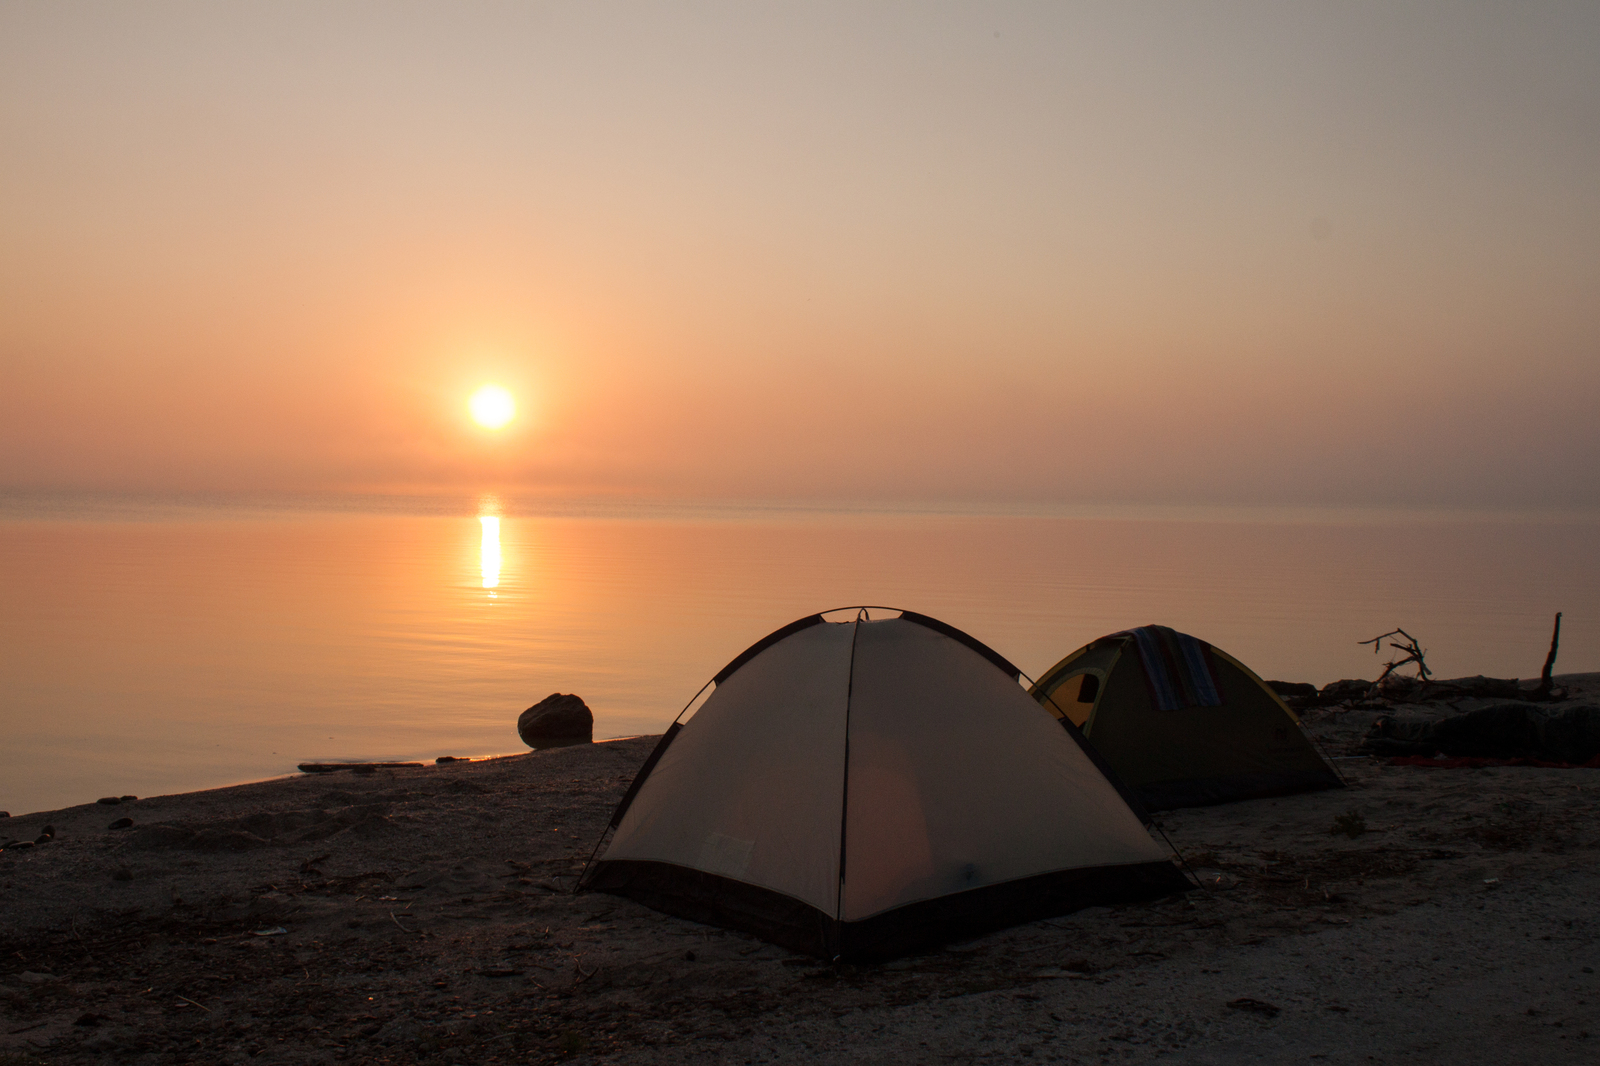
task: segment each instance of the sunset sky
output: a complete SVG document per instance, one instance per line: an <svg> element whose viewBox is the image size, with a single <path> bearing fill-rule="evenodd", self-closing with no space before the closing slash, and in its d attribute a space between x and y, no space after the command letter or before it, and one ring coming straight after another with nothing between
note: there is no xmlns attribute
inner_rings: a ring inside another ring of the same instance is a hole
<svg viewBox="0 0 1600 1066"><path fill-rule="evenodd" d="M0 0L0 489L485 492L661 498L1599 508L1600 497L1600 3L531 3L64 3ZM473 423L467 397L490 381L516 396L517 417L497 431Z"/></svg>

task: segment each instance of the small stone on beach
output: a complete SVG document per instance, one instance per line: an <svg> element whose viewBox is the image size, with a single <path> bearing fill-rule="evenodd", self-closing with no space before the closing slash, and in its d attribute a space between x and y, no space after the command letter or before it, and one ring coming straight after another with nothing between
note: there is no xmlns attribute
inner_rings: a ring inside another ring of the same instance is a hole
<svg viewBox="0 0 1600 1066"><path fill-rule="evenodd" d="M519 737L531 748L536 749L584 742L592 739L594 718L592 713L581 698L574 694L554 693L529 708L519 716L517 726Z"/></svg>

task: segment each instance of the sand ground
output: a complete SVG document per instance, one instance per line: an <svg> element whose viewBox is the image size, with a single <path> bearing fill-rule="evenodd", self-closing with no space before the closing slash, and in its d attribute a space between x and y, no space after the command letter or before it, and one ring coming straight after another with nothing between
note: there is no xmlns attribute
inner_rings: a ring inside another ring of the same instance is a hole
<svg viewBox="0 0 1600 1066"><path fill-rule="evenodd" d="M1600 771L1515 768L1440 771L1341 758L1349 789L1168 813L1161 825L1207 886L1179 899L1079 912L878 966L827 966L748 937L660 915L625 899L569 892L603 825L655 738L637 738L469 764L294 778L106 806L94 804L0 821L0 838L29 837L54 824L54 842L0 855L0 1066L40 1063L749 1063L804 1061L883 1064L993 1061L1233 1063L1589 1063L1600 1060ZM1376 711L1330 709L1307 720L1336 755L1350 750ZM1355 837L1329 830L1352 811L1366 824Z"/></svg>

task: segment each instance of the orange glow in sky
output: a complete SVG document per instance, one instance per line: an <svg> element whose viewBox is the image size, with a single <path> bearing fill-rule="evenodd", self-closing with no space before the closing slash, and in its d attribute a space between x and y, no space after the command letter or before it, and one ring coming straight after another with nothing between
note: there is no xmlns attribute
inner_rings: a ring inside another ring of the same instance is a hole
<svg viewBox="0 0 1600 1066"><path fill-rule="evenodd" d="M1600 328L1593 288L1600 271L1600 3L1290 5L1268 2L940 5L542 4L489 0L464 6L0 4L0 489L501 492L692 499L1600 507ZM506 390L493 413L460 404L489 381Z"/></svg>

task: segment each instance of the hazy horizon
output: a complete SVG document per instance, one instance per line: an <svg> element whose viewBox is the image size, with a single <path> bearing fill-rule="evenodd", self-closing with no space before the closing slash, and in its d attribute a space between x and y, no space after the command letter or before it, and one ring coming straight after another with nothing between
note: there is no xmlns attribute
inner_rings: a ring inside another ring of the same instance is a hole
<svg viewBox="0 0 1600 1066"><path fill-rule="evenodd" d="M1600 273L1600 7L1587 3L1211 4L749 5L0 3L0 491L520 493L553 497L1083 506L1387 507L1588 512L1600 506L1600 328L1592 282ZM493 433L467 420L466 396L487 381L512 390L520 417Z"/></svg>
<svg viewBox="0 0 1600 1066"><path fill-rule="evenodd" d="M811 519L942 518L948 519L1027 518L1204 525L1360 527L1539 525L1600 525L1600 507L1460 507L1404 504L1302 505L1129 502L1106 503L963 498L902 499L826 497L709 497L619 492L582 494L442 490L405 492L82 489L0 488L0 521L39 522L161 522L250 520L273 516L400 516L612 519L653 521L805 523Z"/></svg>

